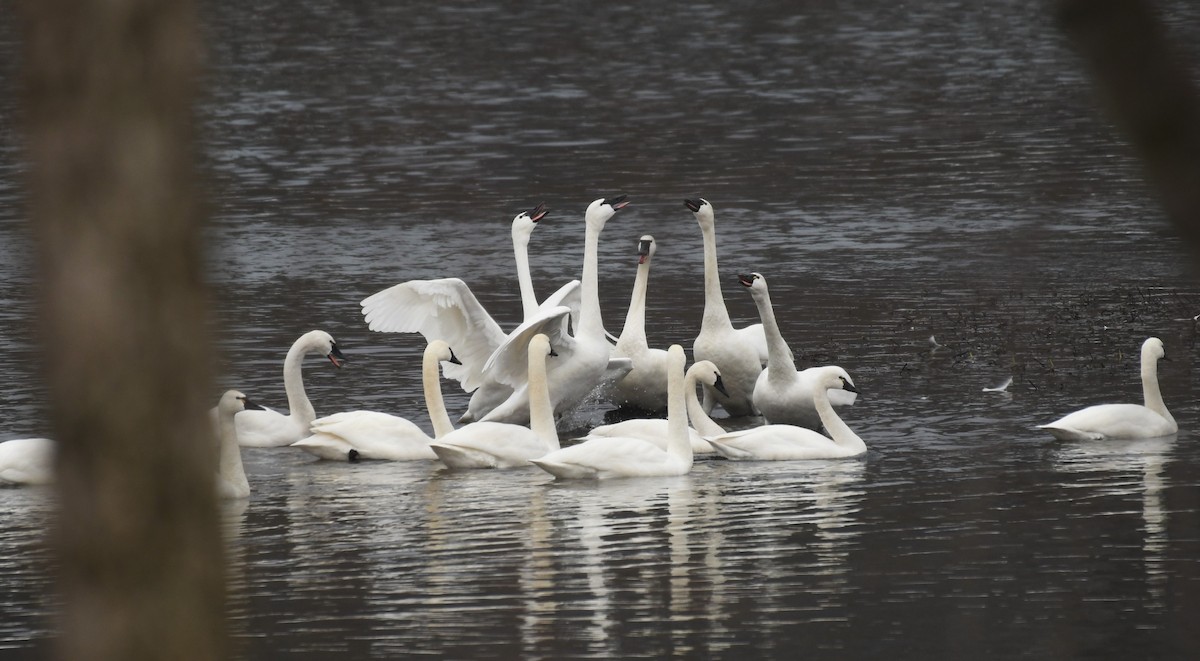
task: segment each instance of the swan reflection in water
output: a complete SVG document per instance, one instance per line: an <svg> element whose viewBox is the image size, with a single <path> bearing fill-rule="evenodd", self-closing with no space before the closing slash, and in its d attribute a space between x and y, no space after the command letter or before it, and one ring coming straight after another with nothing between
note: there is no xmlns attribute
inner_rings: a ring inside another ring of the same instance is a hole
<svg viewBox="0 0 1200 661"><path fill-rule="evenodd" d="M1144 534L1142 545L1150 609L1160 612L1165 610L1165 593L1168 574L1164 564L1168 542L1167 515L1163 502L1163 491L1169 485L1163 471L1171 457L1176 441L1176 435L1155 438L1118 441L1111 440L1061 443L1056 447L1053 467L1062 473L1081 474L1085 481L1074 480L1061 482L1060 486L1074 488L1092 488L1099 496L1139 496L1141 500L1141 515Z"/></svg>

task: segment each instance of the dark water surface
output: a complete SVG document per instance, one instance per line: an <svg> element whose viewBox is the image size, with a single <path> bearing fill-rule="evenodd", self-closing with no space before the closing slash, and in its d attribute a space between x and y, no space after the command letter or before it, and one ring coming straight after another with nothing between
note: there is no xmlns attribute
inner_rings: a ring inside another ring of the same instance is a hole
<svg viewBox="0 0 1200 661"><path fill-rule="evenodd" d="M521 317L508 231L512 215L543 200L553 209L530 242L534 280L542 296L580 273L584 208L594 198L625 192L633 203L608 224L601 241L601 297L608 329L619 332L634 275L636 238L650 232L658 241L646 323L652 345L692 344L703 308L701 234L681 199L701 195L714 203L728 306L739 324L757 320L754 305L732 275L755 270L767 276L781 326L801 366L836 363L850 371L863 395L843 416L872 449L860 460L770 464L699 461L689 477L559 485L537 469L457 474L428 463L324 464L287 448L244 451L254 496L226 512L233 578L232 623L245 658L533 657L1193 658L1200 633L1200 446L1196 441L1198 270L1165 221L1131 151L1098 108L1089 82L1040 3L888 2L671 4L562 2L551 8L489 1L464 3L251 2L204 7L211 77L198 115L213 212L210 262L220 321L221 388L235 386L267 404L286 406L279 369L290 342L313 327L332 332L352 360L342 371L310 358L304 381L320 415L365 407L407 416L428 428L419 382L420 337L368 332L357 301L403 279L461 276L506 329ZM13 75L19 62L15 26L0 18L0 138L0 348L7 364L0 439L48 433L32 320L35 277L25 216ZM48 490L0 488L0 658L44 652L52 635L49 556L40 539L54 508ZM1175 438L1133 443L1059 444L1032 427L1089 403L1138 400L1137 348L1148 335L1162 337L1173 361L1161 364L1162 391L1182 430ZM1167 2L1167 22L1193 62L1200 62L1200 11L1188 3ZM574 431L599 423L607 407L591 403L570 421ZM447 406L461 412L467 395L446 382ZM1006 394L981 391L1013 376Z"/></svg>

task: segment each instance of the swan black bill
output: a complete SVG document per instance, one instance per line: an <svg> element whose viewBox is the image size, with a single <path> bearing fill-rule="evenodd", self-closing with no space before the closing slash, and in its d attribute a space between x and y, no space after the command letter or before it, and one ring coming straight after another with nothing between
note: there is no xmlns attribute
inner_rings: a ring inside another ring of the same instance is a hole
<svg viewBox="0 0 1200 661"><path fill-rule="evenodd" d="M264 407L254 402L248 398L242 398L243 404L245 410L265 410Z"/></svg>
<svg viewBox="0 0 1200 661"><path fill-rule="evenodd" d="M538 204L535 208L528 212L530 219L535 223L539 221L547 215L548 211L544 202Z"/></svg>
<svg viewBox="0 0 1200 661"><path fill-rule="evenodd" d="M740 283L744 286L749 287L753 286L753 283L756 276L752 274L750 275L740 274L737 276Z"/></svg>
<svg viewBox="0 0 1200 661"><path fill-rule="evenodd" d="M347 360L338 347L334 345L331 351L327 356L334 365L335 367L340 368Z"/></svg>
<svg viewBox="0 0 1200 661"><path fill-rule="evenodd" d="M612 206L615 211L621 209L629 204L629 202L626 195L620 195L608 198L605 198L604 203Z"/></svg>
<svg viewBox="0 0 1200 661"><path fill-rule="evenodd" d="M692 212L698 212L702 205L702 200L685 199L684 202L685 206Z"/></svg>

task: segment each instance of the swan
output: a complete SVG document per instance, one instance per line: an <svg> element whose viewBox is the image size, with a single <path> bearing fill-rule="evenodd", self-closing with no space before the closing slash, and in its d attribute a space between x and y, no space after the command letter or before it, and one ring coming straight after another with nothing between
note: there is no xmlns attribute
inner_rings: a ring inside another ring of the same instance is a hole
<svg viewBox="0 0 1200 661"><path fill-rule="evenodd" d="M689 473L693 464L693 454L687 431L688 423L684 392L684 370L686 358L681 345L672 345L668 350L668 419L667 446L665 450L643 439L628 437L598 437L553 452L531 462L558 478L603 479L625 477L679 476Z"/></svg>
<svg viewBox="0 0 1200 661"><path fill-rule="evenodd" d="M818 367L797 371L792 353L782 336L773 309L766 280L760 273L738 276L739 282L748 289L758 309L768 342L769 358L767 365L757 379L753 391L753 403L768 423L791 424L816 430L822 422L814 403L814 389L819 387ZM839 387L830 394L831 402L836 406L853 403L855 396L851 390L844 390ZM854 383L842 367L831 366L851 387Z"/></svg>
<svg viewBox="0 0 1200 661"><path fill-rule="evenodd" d="M629 358L632 363L632 370L615 383L608 393L609 400L618 407L628 407L656 413L666 409L667 354L664 349L649 348L645 332L646 298L649 273L656 246L653 236L644 234L637 243L638 263L632 295L622 331L610 354L614 357Z"/></svg>
<svg viewBox="0 0 1200 661"><path fill-rule="evenodd" d="M431 444L431 448L445 465L453 469L474 468L508 468L528 465L529 460L537 458L560 448L548 387L546 362L548 356L556 356L546 335L537 333L529 342L527 351L531 426L527 427L515 424L486 421L475 422L446 433ZM442 403L440 389L433 400L426 394L431 417L435 416L435 405L445 425L449 425L449 418Z"/></svg>
<svg viewBox="0 0 1200 661"><path fill-rule="evenodd" d="M512 396L485 415L481 420L522 424L529 421L529 397L526 366L528 362L525 349L531 337L539 333L546 333L559 356L548 369L549 389L555 414L560 415L574 408L611 372L610 366L615 360L629 363L628 359L617 358L610 362L610 349L603 325L599 297L598 274L598 250L599 236L607 221L628 204L627 196L596 199L589 205L585 214L585 245L583 271L581 279L579 323L573 336L566 332L566 308L546 309L511 333L489 358L484 368L491 377L514 388Z"/></svg>
<svg viewBox="0 0 1200 661"><path fill-rule="evenodd" d="M714 451L711 445L705 440L705 436L725 434L725 430L718 425L703 411L696 393L697 384L709 386L724 394L724 387L721 376L715 365L709 361L701 361L693 364L686 372L684 383L686 406L691 424L688 433L693 453L700 454L708 454ZM662 418L648 419L638 418L593 428L583 440L598 437L636 437L652 442L661 448L666 449L669 422Z"/></svg>
<svg viewBox="0 0 1200 661"><path fill-rule="evenodd" d="M1144 439L1172 435L1178 431L1178 425L1166 407L1160 391L1157 375L1157 362L1166 357L1164 345L1158 337L1150 337L1142 343L1140 372L1142 384L1144 404L1107 404L1091 406L1067 415L1053 422L1037 427L1046 430L1058 440Z"/></svg>
<svg viewBox="0 0 1200 661"><path fill-rule="evenodd" d="M228 390L221 397L216 407L220 453L216 481L217 495L223 499L236 499L247 498L251 491L243 466L236 421L236 416L248 411L261 411L263 408L247 399L245 395L235 390Z"/></svg>
<svg viewBox="0 0 1200 661"><path fill-rule="evenodd" d="M481 417L511 396L513 387L484 375L484 363L506 339L506 334L478 300L465 282L458 278L441 278L428 280L410 280L373 294L360 302L361 309L370 330L381 332L421 333L427 341L443 340L453 347L461 364L445 366L444 375L459 382L465 392L473 392L466 410L459 422L470 422ZM533 289L528 256L528 244L534 227L548 214L543 203L531 210L520 213L512 220L512 240L523 309L523 321L527 322L544 312L564 305L570 308L572 317L578 314L580 282L574 280L565 284L539 305Z"/></svg>
<svg viewBox="0 0 1200 661"><path fill-rule="evenodd" d="M813 392L814 405L826 430L830 433L830 438L808 428L785 424L770 424L709 438L716 452L729 459L738 460L799 460L840 458L857 456L866 452L866 444L837 415L830 401L829 391L844 390L851 393L857 393L853 386L838 369L831 367L820 367Z"/></svg>
<svg viewBox="0 0 1200 661"><path fill-rule="evenodd" d="M311 427L311 435L291 445L326 460L355 461L361 459L398 461L431 460L438 458L429 443L453 430L441 396L439 363L460 364L447 342L434 339L424 350L422 362L422 381L430 418L435 434L431 438L416 424L405 418L381 412L362 410L338 413L315 420Z"/></svg>
<svg viewBox="0 0 1200 661"><path fill-rule="evenodd" d="M710 360L720 369L728 395L722 395L709 387L704 388L704 410L709 413L718 402L730 416L746 416L757 414L752 398L755 383L767 358L765 335L761 324L755 324L739 329L733 327L723 299L718 268L714 213L712 205L706 199L684 200L685 206L692 211L702 231L704 243L704 278L705 300L701 329L693 344L694 360Z"/></svg>
<svg viewBox="0 0 1200 661"><path fill-rule="evenodd" d="M52 440L44 438L27 438L4 441L0 445L0 484L6 483L28 485L39 485L52 483L54 479L54 464L55 445Z"/></svg>
<svg viewBox="0 0 1200 661"><path fill-rule="evenodd" d="M255 447L275 447L288 445L308 435L310 425L316 417L315 410L305 392L301 373L303 360L307 354L313 353L325 356L339 369L346 360L331 335L321 330L313 330L303 335L295 341L289 350L284 362L284 383L288 401L289 413L285 414L262 407L239 414L235 417L239 443L244 446Z"/></svg>

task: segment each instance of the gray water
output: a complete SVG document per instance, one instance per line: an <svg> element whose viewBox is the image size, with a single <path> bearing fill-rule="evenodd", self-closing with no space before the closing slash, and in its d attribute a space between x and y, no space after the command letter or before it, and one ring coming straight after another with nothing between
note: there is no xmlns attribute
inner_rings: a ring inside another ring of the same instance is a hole
<svg viewBox="0 0 1200 661"><path fill-rule="evenodd" d="M871 447L863 459L749 464L705 459L687 477L562 485L536 469L451 474L432 462L331 464L285 448L243 451L254 495L226 512L234 632L244 658L529 657L1192 658L1200 612L1200 517L1196 323L1200 297L1195 264L1166 222L1130 148L1103 114L1083 69L1039 3L886 2L674 4L560 2L554 8L485 0L467 3L256 2L204 7L210 71L199 112L203 168L213 209L209 263L218 309L222 389L234 385L265 404L286 407L279 370L290 342L313 327L332 332L352 362L340 371L314 357L306 364L305 385L320 414L364 408L404 415L428 427L419 380L421 337L368 332L357 301L404 279L461 276L505 329L521 318L509 238L511 216L544 200L552 209L531 240L534 280L542 296L580 274L584 208L593 198L628 193L633 204L609 222L601 241L601 299L608 329L619 332L633 279L635 239L648 232L658 240L646 326L652 345L692 344L703 308L701 234L681 199L701 195L714 203L727 304L738 325L757 320L754 305L732 275L755 270L767 276L780 324L801 366L836 363L850 371L863 395L843 416ZM49 433L33 321L35 275L25 217L14 80L19 50L15 25L0 19L0 149L0 348L6 364L0 439ZM50 490L0 488L0 658L44 654L52 637L52 563L40 537L54 513ZM1161 364L1162 391L1182 430L1174 438L1132 443L1058 443L1032 427L1087 404L1138 400L1137 349L1147 335L1162 337L1173 361ZM1200 64L1200 12L1186 2L1166 2L1166 21L1190 60ZM608 407L591 401L563 427L564 436L600 423ZM468 395L445 382L448 407L464 410ZM1012 375L1007 394L981 392Z"/></svg>

